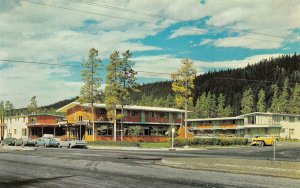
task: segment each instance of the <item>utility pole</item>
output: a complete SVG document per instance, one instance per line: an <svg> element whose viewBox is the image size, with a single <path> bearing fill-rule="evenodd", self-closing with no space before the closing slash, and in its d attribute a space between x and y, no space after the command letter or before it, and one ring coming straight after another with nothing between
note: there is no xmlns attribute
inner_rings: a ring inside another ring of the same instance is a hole
<svg viewBox="0 0 300 188"><path fill-rule="evenodd" d="M116 137L117 129L116 131L117 127L116 119L117 117L117 108L116 110L117 107L115 103L114 104L114 117L115 115L114 122L114 136L113 140L116 141ZM114 83L116 87L116 66L117 66L115 63L114 72Z"/></svg>
<svg viewBox="0 0 300 188"><path fill-rule="evenodd" d="M273 161L275 161L275 157L276 143L276 139L274 135L273 146Z"/></svg>
<svg viewBox="0 0 300 188"><path fill-rule="evenodd" d="M187 105L188 97L187 86L188 82L186 77L185 84L186 90L186 94L185 98L186 96L185 105L185 138L187 138Z"/></svg>
<svg viewBox="0 0 300 188"><path fill-rule="evenodd" d="M174 126L171 130L172 134L172 146L171 146L173 150L174 148L174 136L175 130Z"/></svg>
<svg viewBox="0 0 300 188"><path fill-rule="evenodd" d="M94 115L94 64L92 64L92 99L91 103L92 111L92 125L93 137L93 141L95 141L95 130Z"/></svg>

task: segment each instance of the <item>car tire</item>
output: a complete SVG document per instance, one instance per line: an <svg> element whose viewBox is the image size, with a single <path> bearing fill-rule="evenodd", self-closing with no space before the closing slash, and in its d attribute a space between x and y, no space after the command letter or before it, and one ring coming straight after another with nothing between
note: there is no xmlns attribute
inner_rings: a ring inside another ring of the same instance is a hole
<svg viewBox="0 0 300 188"><path fill-rule="evenodd" d="M35 147L39 147L39 146L36 142L34 145Z"/></svg>
<svg viewBox="0 0 300 188"><path fill-rule="evenodd" d="M262 141L260 141L258 145L261 147L264 146L264 142Z"/></svg>

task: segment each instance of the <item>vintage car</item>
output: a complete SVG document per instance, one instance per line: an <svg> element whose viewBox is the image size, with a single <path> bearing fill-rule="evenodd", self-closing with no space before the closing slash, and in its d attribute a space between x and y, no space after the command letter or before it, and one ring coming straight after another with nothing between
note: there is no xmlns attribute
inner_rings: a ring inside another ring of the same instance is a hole
<svg viewBox="0 0 300 188"><path fill-rule="evenodd" d="M87 148L87 143L86 141L82 141L74 139L65 139L67 140L60 141L58 147L62 148L63 147L73 148L74 147Z"/></svg>
<svg viewBox="0 0 300 188"><path fill-rule="evenodd" d="M56 140L52 138L42 138L38 139L35 143L35 147L36 145L37 147L39 146L52 147L50 146L54 147L57 147L59 144L60 143Z"/></svg>
<svg viewBox="0 0 300 188"><path fill-rule="evenodd" d="M36 143L34 140L27 138L21 138L17 140L16 140L14 144L16 146L35 146L35 142Z"/></svg>
<svg viewBox="0 0 300 188"><path fill-rule="evenodd" d="M274 137L270 137L264 136L266 137L256 137L251 139L251 141L250 145L264 146L265 145L273 145L275 141L276 141Z"/></svg>
<svg viewBox="0 0 300 188"><path fill-rule="evenodd" d="M1 141L1 145L3 146L14 145L16 140L18 139L15 138L5 138L5 139Z"/></svg>

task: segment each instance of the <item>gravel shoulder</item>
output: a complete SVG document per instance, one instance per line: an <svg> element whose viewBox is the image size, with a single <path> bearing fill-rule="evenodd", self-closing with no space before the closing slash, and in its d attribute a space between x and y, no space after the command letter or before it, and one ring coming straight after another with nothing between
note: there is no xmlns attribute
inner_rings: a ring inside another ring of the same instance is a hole
<svg viewBox="0 0 300 188"><path fill-rule="evenodd" d="M173 167L191 169L200 170L221 171L221 172L250 174L255 175L260 175L282 177L300 179L300 162L275 161L265 160L236 159L224 158L165 158L161 160L161 164Z"/></svg>

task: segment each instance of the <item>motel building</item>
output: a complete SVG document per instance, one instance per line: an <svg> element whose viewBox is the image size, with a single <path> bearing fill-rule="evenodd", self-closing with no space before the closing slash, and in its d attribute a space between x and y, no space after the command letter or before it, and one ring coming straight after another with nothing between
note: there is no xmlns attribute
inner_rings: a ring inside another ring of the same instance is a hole
<svg viewBox="0 0 300 188"><path fill-rule="evenodd" d="M163 142L168 140L167 131L170 126L175 126L178 128L183 122L183 118L184 110L170 108L166 108L142 106L130 106L124 105L124 116L122 126L120 120L117 123L117 140L130 141L155 142ZM70 131L71 135L67 135L88 141L92 141L93 139L92 114L90 105L86 104L81 104L78 102L73 102L57 110L57 112L63 112L67 114L67 127L70 127ZM113 123L107 119L106 114L105 104L94 104L95 140L113 140ZM133 126L142 126L141 134L137 137L131 135L130 128ZM117 113L121 112L120 106L117 106ZM123 133L121 139L121 132Z"/></svg>
<svg viewBox="0 0 300 188"><path fill-rule="evenodd" d="M61 116L49 114L32 114L30 115L21 115L17 116L5 117L4 120L3 127L0 127L1 132L0 133L1 139L3 139L7 137L10 138L35 138L42 137L43 134L53 134L58 136L65 135L66 131L63 127L59 127L58 122L59 122L63 121L64 117L65 116Z"/></svg>
<svg viewBox="0 0 300 188"><path fill-rule="evenodd" d="M300 139L300 115L268 113L258 112L246 114L240 116L232 117L213 118L195 119L188 119L188 131L193 133L196 137L207 136L240 136L244 137L265 136L272 136L279 137L287 139Z"/></svg>

